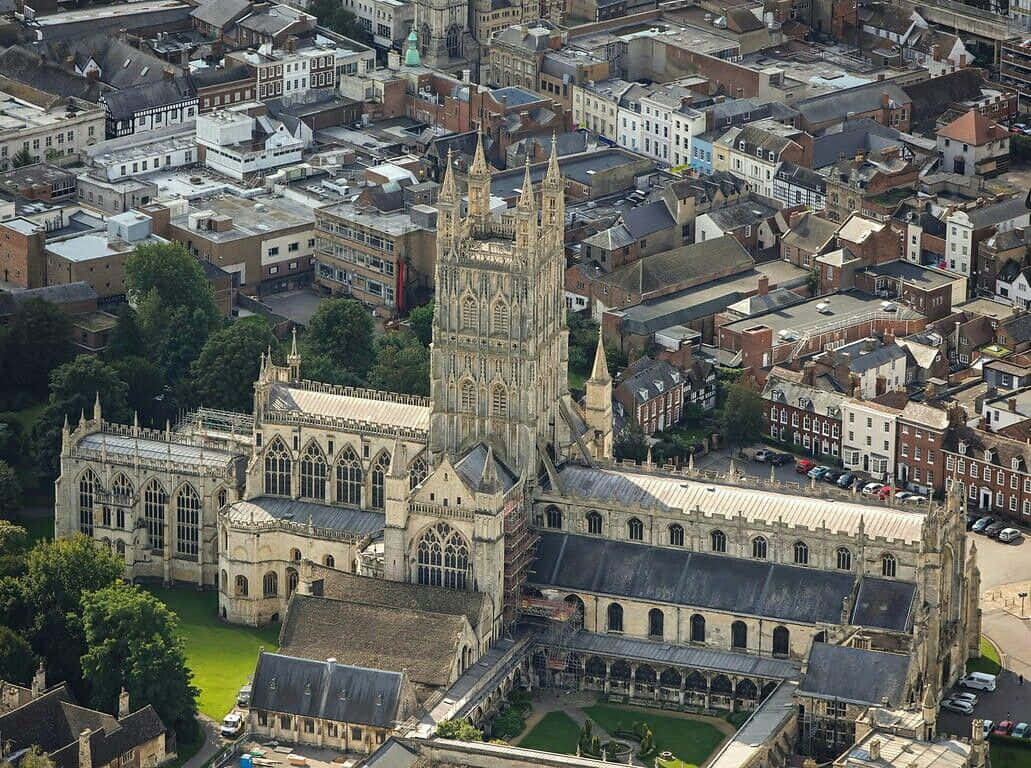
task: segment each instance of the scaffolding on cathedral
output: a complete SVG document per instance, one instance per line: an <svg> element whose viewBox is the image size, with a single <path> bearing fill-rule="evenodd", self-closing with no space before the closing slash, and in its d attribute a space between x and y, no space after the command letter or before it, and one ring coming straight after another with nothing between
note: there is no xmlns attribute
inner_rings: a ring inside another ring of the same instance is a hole
<svg viewBox="0 0 1031 768"><path fill-rule="evenodd" d="M523 586L525 582L535 553L538 537L529 524L527 507L523 499L513 499L508 502L503 510L505 543L504 556L504 621L506 626L511 626L518 617Z"/></svg>
<svg viewBox="0 0 1031 768"><path fill-rule="evenodd" d="M227 434L235 436L248 435L253 431L254 417L250 414L201 407L196 410L182 413L176 423L175 432L198 432Z"/></svg>
<svg viewBox="0 0 1031 768"><path fill-rule="evenodd" d="M539 645L532 661L538 673L540 685L564 687L574 689L578 687L582 671L579 655L570 650L571 640L583 624L583 607L578 600L555 600L542 597L538 594L525 594L520 601L520 612L522 620L536 628Z"/></svg>

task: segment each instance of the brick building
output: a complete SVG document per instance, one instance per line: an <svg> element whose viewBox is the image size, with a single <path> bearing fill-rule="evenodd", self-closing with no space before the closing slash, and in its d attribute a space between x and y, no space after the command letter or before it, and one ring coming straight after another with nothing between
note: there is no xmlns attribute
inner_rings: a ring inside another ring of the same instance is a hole
<svg viewBox="0 0 1031 768"><path fill-rule="evenodd" d="M913 192L920 170L919 164L902 158L896 145L882 149L881 153L868 155L862 153L838 162L827 175L827 202L824 215L833 221L844 221L855 212L882 220L887 219L894 211L900 201Z"/></svg>
<svg viewBox="0 0 1031 768"><path fill-rule="evenodd" d="M802 373L778 368L768 376L762 395L768 435L775 440L804 448L815 456L825 456L837 461L841 454L842 403L847 399L844 394L823 390L803 383Z"/></svg>
<svg viewBox="0 0 1031 768"><path fill-rule="evenodd" d="M0 223L0 278L5 282L24 289L38 288L45 285L45 267L43 252L46 236L45 228L37 223L19 217Z"/></svg>
<svg viewBox="0 0 1031 768"><path fill-rule="evenodd" d="M949 478L959 482L970 510L975 509L1023 522L1031 518L1031 447L1027 443L963 426L949 431L945 445L945 474Z"/></svg>
<svg viewBox="0 0 1031 768"><path fill-rule="evenodd" d="M834 242L834 237L839 228L839 224L810 212L802 211L794 211L789 216L789 229L780 239L781 258L797 266L807 268L812 267L816 257L831 248Z"/></svg>
<svg viewBox="0 0 1031 768"><path fill-rule="evenodd" d="M945 443L949 427L949 414L942 409L910 401L898 415L896 463L896 481L898 485L925 494L931 493L940 494L945 490Z"/></svg>
<svg viewBox="0 0 1031 768"><path fill-rule="evenodd" d="M684 399L684 377L670 363L645 356L633 362L622 372L613 391L613 398L622 404L625 413L632 415L638 422L647 436L661 431L679 422L682 414Z"/></svg>

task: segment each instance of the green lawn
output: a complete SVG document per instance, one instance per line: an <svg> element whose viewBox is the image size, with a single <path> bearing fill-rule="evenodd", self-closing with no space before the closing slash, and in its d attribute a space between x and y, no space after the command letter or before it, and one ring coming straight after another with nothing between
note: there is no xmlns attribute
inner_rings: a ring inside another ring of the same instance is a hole
<svg viewBox="0 0 1031 768"><path fill-rule="evenodd" d="M1031 747L1026 747L992 741L989 745L991 768L1027 768L1031 763Z"/></svg>
<svg viewBox="0 0 1031 768"><path fill-rule="evenodd" d="M996 675L1001 671L1001 661L998 651L995 647L986 637L982 635L980 641L980 647L981 657L976 659L971 659L967 664L967 672L981 672Z"/></svg>
<svg viewBox="0 0 1031 768"><path fill-rule="evenodd" d="M629 730L635 721L645 721L652 730L658 751L671 751L676 758L689 764L700 765L708 758L725 737L716 727L703 721L670 717L655 713L601 704L597 704L583 709L602 729L615 736L616 730Z"/></svg>
<svg viewBox="0 0 1031 768"><path fill-rule="evenodd" d="M233 626L222 623L217 617L217 594L212 591L200 592L192 588L168 589L154 586L146 588L164 602L179 618L181 632L185 642L188 664L193 672L193 683L200 691L197 701L199 711L219 721L233 707L238 690L254 672L259 648L263 646L268 651L278 650L278 624L260 628Z"/></svg>
<svg viewBox="0 0 1031 768"><path fill-rule="evenodd" d="M518 745L530 749L536 749L561 754L575 754L579 740L580 730L576 722L567 714L561 711L553 711L547 713L521 740Z"/></svg>

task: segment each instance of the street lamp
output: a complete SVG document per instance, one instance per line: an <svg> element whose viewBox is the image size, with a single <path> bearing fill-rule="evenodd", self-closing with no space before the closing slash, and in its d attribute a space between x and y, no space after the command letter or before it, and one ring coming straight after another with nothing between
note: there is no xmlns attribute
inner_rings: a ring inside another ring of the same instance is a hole
<svg viewBox="0 0 1031 768"><path fill-rule="evenodd" d="M1024 608L1025 600L1028 596L1028 592L1024 591L1025 592L1019 592L1018 595L1021 600L1021 617L1025 616L1024 615Z"/></svg>

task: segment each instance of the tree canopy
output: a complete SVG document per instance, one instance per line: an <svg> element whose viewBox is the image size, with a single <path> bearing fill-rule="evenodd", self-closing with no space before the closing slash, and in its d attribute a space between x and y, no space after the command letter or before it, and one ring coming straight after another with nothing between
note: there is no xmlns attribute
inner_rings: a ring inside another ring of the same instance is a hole
<svg viewBox="0 0 1031 768"><path fill-rule="evenodd" d="M38 663L28 642L18 634L6 626L0 625L0 680L24 686L29 685Z"/></svg>
<svg viewBox="0 0 1031 768"><path fill-rule="evenodd" d="M5 375L0 387L12 390L22 390L28 392L44 390L51 371L71 356L71 323L64 311L54 304L37 298L24 302L13 317L4 336L4 342L0 348L0 357L5 360Z"/></svg>
<svg viewBox="0 0 1031 768"><path fill-rule="evenodd" d="M412 331L419 340L425 346L429 346L432 340L432 327L434 308L434 300L430 301L411 310L409 317L410 326Z"/></svg>
<svg viewBox="0 0 1031 768"><path fill-rule="evenodd" d="M429 351L414 334L406 330L389 332L379 339L377 346L376 360L370 374L370 383L374 388L396 392L425 396L429 396Z"/></svg>
<svg viewBox="0 0 1031 768"><path fill-rule="evenodd" d="M269 323L262 317L247 317L215 332L207 339L197 359L193 362L189 379L191 390L188 401L209 407L240 412L251 412L253 405L253 383L258 377L260 356L269 348L278 345Z"/></svg>
<svg viewBox="0 0 1031 768"><path fill-rule="evenodd" d="M372 44L371 34L359 23L356 15L334 0L315 0L309 6L307 10L318 18L319 24L339 34L357 41Z"/></svg>
<svg viewBox="0 0 1031 768"><path fill-rule="evenodd" d="M648 440L639 422L631 415L627 419L623 427L615 437L613 445L613 453L615 458L627 460L642 461L647 458Z"/></svg>
<svg viewBox="0 0 1031 768"><path fill-rule="evenodd" d="M323 376L330 376L319 380L335 383L352 384L354 379L365 380L375 357L375 346L373 342L373 321L369 312L357 301L352 299L334 298L323 300L309 322L302 343L302 363L307 371L317 371Z"/></svg>
<svg viewBox="0 0 1031 768"><path fill-rule="evenodd" d="M739 446L756 440L763 432L764 423L762 398L760 393L751 382L739 381L729 386L721 417L724 438L731 446Z"/></svg>
<svg viewBox="0 0 1031 768"><path fill-rule="evenodd" d="M192 674L186 664L184 645L178 633L178 619L163 603L152 595L137 588L117 584L82 596L82 618L85 646L81 661L83 674L90 682L92 706L105 711L116 711L120 689L124 686L133 704L150 703L166 725L181 731L184 726L192 727L197 691L191 684Z"/></svg>
<svg viewBox="0 0 1031 768"><path fill-rule="evenodd" d="M22 506L22 487L16 472L6 461L0 460L0 518L8 518Z"/></svg>

